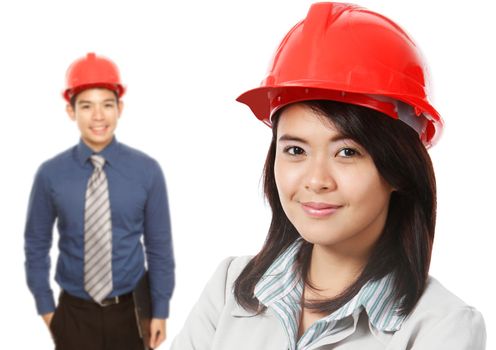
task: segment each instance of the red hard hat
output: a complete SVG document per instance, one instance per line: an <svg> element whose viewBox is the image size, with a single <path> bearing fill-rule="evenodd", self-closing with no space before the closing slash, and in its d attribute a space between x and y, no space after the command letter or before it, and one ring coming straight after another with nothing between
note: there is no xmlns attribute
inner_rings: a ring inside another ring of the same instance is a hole
<svg viewBox="0 0 496 350"><path fill-rule="evenodd" d="M266 77L259 87L248 91L239 96L236 100L249 106L258 119L270 126L272 115L285 105L300 101L320 99L334 100L368 107L382 112L395 119L401 119L416 130L427 147L433 145L439 137L443 126L441 117L428 100L427 69L419 50L410 37L396 24L384 16L352 4L336 3L317 3L312 5L305 19L294 26L284 38L276 51Z"/></svg>
<svg viewBox="0 0 496 350"><path fill-rule="evenodd" d="M102 87L116 92L119 98L125 93L125 89L120 80L120 75L117 66L110 60L100 56L96 56L95 53L88 53L87 55L73 62L69 67L66 73L66 88L63 92L63 97L69 102L71 97L85 89L97 87Z"/></svg>

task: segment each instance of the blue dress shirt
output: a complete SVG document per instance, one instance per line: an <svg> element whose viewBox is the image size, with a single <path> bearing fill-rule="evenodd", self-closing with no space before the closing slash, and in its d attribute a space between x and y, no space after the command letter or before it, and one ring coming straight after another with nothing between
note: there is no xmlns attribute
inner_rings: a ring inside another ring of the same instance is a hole
<svg viewBox="0 0 496 350"><path fill-rule="evenodd" d="M149 273L153 318L167 318L169 313L169 303L174 287L174 262L167 195L164 177L157 162L145 154L114 140L99 153L106 161L104 168L108 180L112 227L112 256L113 290L109 297L125 294L133 290L145 271L145 254ZM55 303L49 280L50 260L49 252L52 245L52 233L55 219L59 233L58 247L59 251L55 278L61 288L70 294L85 299L92 299L84 289L84 218L85 196L88 181L94 169L89 158L94 152L81 140L79 144L43 163L38 170L30 196L25 233L25 243L27 283L34 296L38 313L43 314L54 311Z"/></svg>

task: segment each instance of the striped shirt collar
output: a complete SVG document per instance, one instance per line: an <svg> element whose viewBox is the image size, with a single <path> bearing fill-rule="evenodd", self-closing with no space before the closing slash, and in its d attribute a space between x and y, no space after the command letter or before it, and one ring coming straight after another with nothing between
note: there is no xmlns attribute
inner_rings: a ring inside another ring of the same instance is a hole
<svg viewBox="0 0 496 350"><path fill-rule="evenodd" d="M296 258L303 242L303 238L299 238L278 257L267 270L255 287L254 294L263 305L273 310L283 323L288 332L292 349L302 349L325 336L331 334L333 329L337 322L349 316L353 316L356 325L357 318L361 310L365 309L370 323L378 330L384 332L394 332L399 330L405 317L396 313L399 305L394 299L393 275L389 274L379 280L367 282L357 294L350 301L334 312L313 324L302 336L296 346L296 341L301 310L300 302L303 291L303 281L297 269Z"/></svg>

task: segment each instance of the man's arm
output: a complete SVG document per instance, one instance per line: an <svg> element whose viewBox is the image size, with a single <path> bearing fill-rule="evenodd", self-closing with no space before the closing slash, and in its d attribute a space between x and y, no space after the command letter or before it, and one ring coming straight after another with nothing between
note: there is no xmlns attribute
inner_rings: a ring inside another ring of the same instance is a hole
<svg viewBox="0 0 496 350"><path fill-rule="evenodd" d="M51 199L48 180L43 164L37 171L29 200L26 225L25 230L25 267L28 286L35 299L38 314L43 315L46 322L51 320L50 314L55 310L55 303L49 281L50 261L49 253L52 243L52 237L53 225L56 217L56 213Z"/></svg>
<svg viewBox="0 0 496 350"><path fill-rule="evenodd" d="M158 163L154 162L154 166L150 172L152 175L145 210L144 241L149 272L149 277L152 305L151 337L155 340L152 347L157 347L165 338L165 320L169 315L169 304L175 284L174 271L175 266L173 252L169 209L165 179ZM160 333L157 337L158 330Z"/></svg>

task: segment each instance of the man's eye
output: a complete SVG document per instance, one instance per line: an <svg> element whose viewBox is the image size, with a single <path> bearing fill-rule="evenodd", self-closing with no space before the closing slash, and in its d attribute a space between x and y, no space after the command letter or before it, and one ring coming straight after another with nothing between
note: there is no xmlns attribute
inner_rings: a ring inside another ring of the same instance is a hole
<svg viewBox="0 0 496 350"><path fill-rule="evenodd" d="M289 146L291 147L287 147L284 149L285 153L287 153L291 155L300 155L305 153L305 152L301 147L295 146Z"/></svg>
<svg viewBox="0 0 496 350"><path fill-rule="evenodd" d="M359 153L357 150L356 150L352 148L341 148L336 155L341 157L350 158L360 154Z"/></svg>

